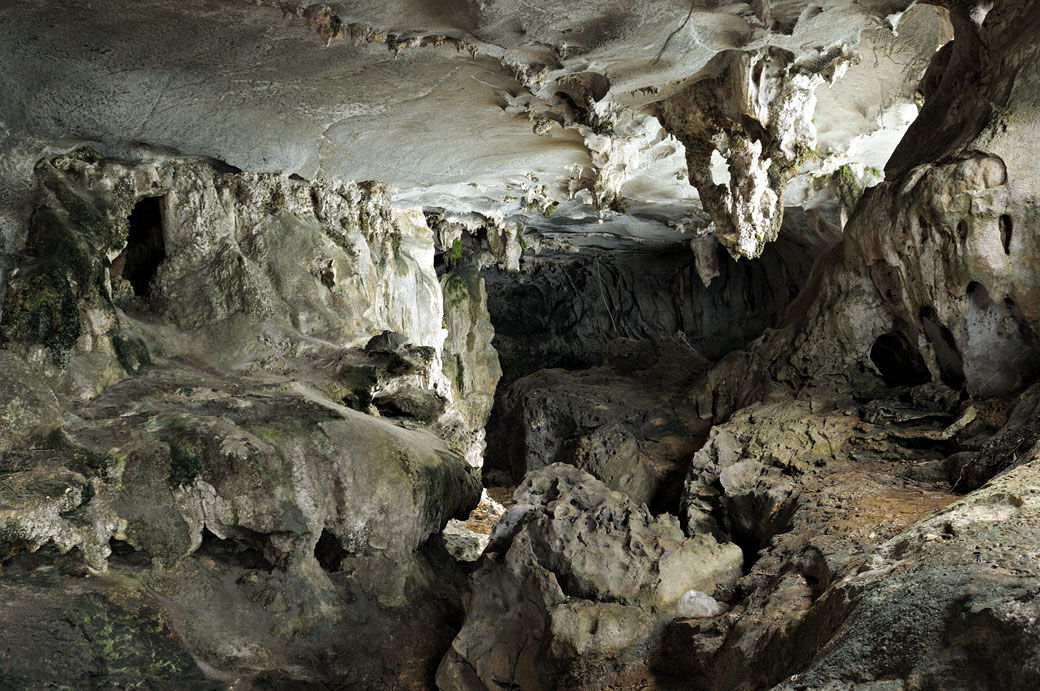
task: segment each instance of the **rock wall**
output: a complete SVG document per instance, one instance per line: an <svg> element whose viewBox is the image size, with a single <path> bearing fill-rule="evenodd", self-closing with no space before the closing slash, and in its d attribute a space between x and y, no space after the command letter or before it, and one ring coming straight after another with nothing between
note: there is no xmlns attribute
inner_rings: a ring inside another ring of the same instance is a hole
<svg viewBox="0 0 1040 691"><path fill-rule="evenodd" d="M599 363L605 344L616 338L653 339L683 333L695 350L713 360L750 342L775 322L788 303L797 295L817 256L837 239L829 223L815 214L791 213L784 233L755 260L733 261L717 243L707 238L709 261L680 246L649 249L586 250L576 254L525 255L520 273L491 270L485 273L489 295L489 310L496 329L494 344L503 362L503 385L539 369L556 367L579 368Z"/></svg>
<svg viewBox="0 0 1040 691"><path fill-rule="evenodd" d="M278 371L286 357L335 357L386 330L401 334L406 342L433 350L421 385L443 400L448 417L443 424L472 464L480 465L482 429L490 407L463 401L467 396L490 396L498 377L497 363L486 353L489 336L480 289L474 283L472 299L457 295L447 315L434 265L434 238L420 212L391 212L388 191L379 184L296 180L282 176L219 172L207 162L173 159L132 164L103 160L85 149L38 165L41 201L32 220L20 266L11 279L0 328L11 348L19 343L28 357L74 395L87 397L126 375L128 352L139 345L163 357L192 357L223 368ZM450 336L451 375L462 357L472 377L462 390L442 374L442 349ZM132 236L137 231L153 233L155 261L139 278L137 263L147 263ZM149 202L154 206L154 228L131 229L133 220ZM480 348L482 354L469 356L467 348Z"/></svg>
<svg viewBox="0 0 1040 691"><path fill-rule="evenodd" d="M461 266L440 283L434 265L435 243L421 212L393 212L383 186L218 171L204 160L170 159L134 163L103 160L86 149L38 165L40 188L23 253L16 254L0 323L5 369L0 379L0 548L16 565L29 564L37 553L55 556L63 573L102 574L92 617L124 616L119 580L138 598L172 625L182 641L165 652L178 668L139 669L144 681L190 684L202 676L192 657L219 674L253 675L272 664L303 676L363 674L375 686L423 673L412 650L389 650L379 662L355 661L337 672L291 662L327 635L346 642L383 627L421 638L454 634L446 628L458 603L451 586L457 569L440 546L440 532L451 517L465 518L478 501L483 428L499 373L480 275ZM18 657L0 673L0 681L18 686L41 677ZM93 670L65 669L88 685L115 672L119 657L96 661ZM31 629L30 638L78 641L83 634L71 623L47 633ZM4 592L5 603L17 606L28 581L16 580ZM63 586L47 585L55 608ZM89 655L109 644L89 639Z"/></svg>
<svg viewBox="0 0 1040 691"><path fill-rule="evenodd" d="M828 380L870 389L894 380L940 380L975 395L992 395L1019 389L1036 374L1039 285L1035 274L1037 210L1036 85L1040 78L1035 59L1036 18L1017 4L992 10L981 23L972 19L974 10L967 3L951 6L957 38L937 55L921 89L929 95L920 117L892 158L887 181L867 191L846 227L842 243L820 260L800 297L791 303L779 328L748 349L752 354L735 353L709 379L711 415L723 418L773 385L767 379L797 385ZM973 84L963 119L953 117L948 106L959 85Z"/></svg>
<svg viewBox="0 0 1040 691"><path fill-rule="evenodd" d="M710 622L677 622L664 636L657 667L663 677L681 681L705 673L695 687L814 689L874 684L885 678L910 688L1027 687L1036 683L1034 597L1021 592L1037 579L1036 563L1021 557L1036 540L1026 527L1034 510L1027 489L1036 459L1035 389L1022 390L1036 378L1037 333L1035 259L1037 82L1036 40L1040 27L1032 3L952 3L948 3L957 38L937 55L921 89L928 98L920 116L889 163L887 181L865 193L845 229L844 241L822 257L781 324L747 348L724 358L693 391L703 417L717 422L707 443L694 457L684 499L689 527L725 531L756 544L758 560L738 587L744 596L738 611ZM958 499L936 481L977 492ZM786 516L792 521L777 534L772 520Z"/></svg>
<svg viewBox="0 0 1040 691"><path fill-rule="evenodd" d="M488 549L494 553L472 577L473 594L462 629L437 672L439 689L509 689L593 688L598 681L614 680L618 668L643 654L648 638L673 614L682 595L690 589L712 592L717 584L730 583L740 575L740 551L733 545L720 545L710 536L685 537L673 515L656 516L577 468L557 463L531 473L514 495L516 503L497 526Z"/></svg>
<svg viewBox="0 0 1040 691"><path fill-rule="evenodd" d="M440 278L444 297L444 321L448 334L444 347L443 366L444 374L452 387L453 407L459 417L452 423L443 423L451 429L447 434L465 450L463 454L472 465L480 466L483 458L485 426L492 412L495 391L502 373L498 355L492 344L495 333L488 310L488 298L484 280L475 263L467 261L456 265Z"/></svg>
<svg viewBox="0 0 1040 691"><path fill-rule="evenodd" d="M685 396L688 389L711 365L678 335L649 341L618 339L606 345L603 365L579 371L544 369L517 380L500 396L497 418L489 427L485 478L508 485L520 484L527 474L552 463L566 463L577 467L639 504L646 504L656 511L678 509L678 493L675 488L688 467L690 454L702 443L706 428L697 417L695 407Z"/></svg>

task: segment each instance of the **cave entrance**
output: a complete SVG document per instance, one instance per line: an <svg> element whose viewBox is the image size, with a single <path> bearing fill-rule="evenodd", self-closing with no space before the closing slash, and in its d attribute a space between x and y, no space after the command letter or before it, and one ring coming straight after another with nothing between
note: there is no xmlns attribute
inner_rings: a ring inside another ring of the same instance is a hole
<svg viewBox="0 0 1040 691"><path fill-rule="evenodd" d="M129 217L129 233L126 247L120 258L123 262L121 276L130 283L136 296L148 297L150 285L160 265L166 257L162 218L162 197L147 197L138 201Z"/></svg>
<svg viewBox="0 0 1040 691"><path fill-rule="evenodd" d="M329 572L337 572L341 570L343 560L348 556L348 552L344 549L339 539L332 533L324 528L315 547L315 557L324 571Z"/></svg>
<svg viewBox="0 0 1040 691"><path fill-rule="evenodd" d="M901 332L892 332L878 337L870 351L870 358L882 376L888 386L915 386L931 381L931 375L919 350Z"/></svg>

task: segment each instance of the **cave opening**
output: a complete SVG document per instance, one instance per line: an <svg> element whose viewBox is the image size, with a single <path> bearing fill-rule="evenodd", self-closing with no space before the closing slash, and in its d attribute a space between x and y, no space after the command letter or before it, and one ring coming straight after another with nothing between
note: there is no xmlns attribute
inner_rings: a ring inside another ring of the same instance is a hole
<svg viewBox="0 0 1040 691"><path fill-rule="evenodd" d="M150 565L151 561L150 557L145 552L141 551L126 541L112 537L109 541L110 554L107 561L111 565L126 568L146 568Z"/></svg>
<svg viewBox="0 0 1040 691"><path fill-rule="evenodd" d="M341 570L342 561L346 557L348 553L342 546L338 538L332 533L324 528L314 548L315 557L324 571L329 572L337 572Z"/></svg>
<svg viewBox="0 0 1040 691"><path fill-rule="evenodd" d="M145 197L138 201L129 217L129 232L126 247L121 256L122 262L121 276L130 283L136 296L148 297L151 283L159 267L166 257L162 217L162 197Z"/></svg>
<svg viewBox="0 0 1040 691"><path fill-rule="evenodd" d="M1010 249L1012 234L1012 221L1009 215L1005 214L1000 216L998 223L1002 245L1006 255L1010 255Z"/></svg>
<svg viewBox="0 0 1040 691"><path fill-rule="evenodd" d="M870 351L870 358L888 386L915 386L931 381L931 375L920 352L903 333L895 331L878 336Z"/></svg>
<svg viewBox="0 0 1040 691"><path fill-rule="evenodd" d="M225 563L249 570L261 570L267 572L272 572L275 566L258 547L230 536L226 539L219 537L205 526L202 531L202 537L200 545L194 554L198 556L206 556L216 561ZM239 528L244 533L249 531ZM264 539L257 534L257 539Z"/></svg>

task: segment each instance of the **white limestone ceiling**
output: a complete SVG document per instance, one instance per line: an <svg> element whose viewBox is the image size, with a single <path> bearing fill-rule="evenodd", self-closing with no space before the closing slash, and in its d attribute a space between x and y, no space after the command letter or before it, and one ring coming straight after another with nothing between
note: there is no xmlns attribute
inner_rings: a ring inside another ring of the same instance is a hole
<svg viewBox="0 0 1040 691"><path fill-rule="evenodd" d="M399 189L398 204L471 211L561 228L607 219L624 209L662 227L707 223L685 173L684 149L653 117L657 103L686 84L717 52L777 46L793 53L805 69L822 71L836 62L852 60L844 78L818 88L816 114L820 160L805 162L804 171L829 171L852 159L878 169L913 112L913 92L929 58L948 36L940 9L900 0L838 0L736 3L719 0L602 1L496 0L372 0L307 7L308 3L240 0L89 0L6 0L0 8L0 236L11 251L34 160L82 141L119 156L146 150L212 157L245 170L384 181ZM808 186L792 184L802 203Z"/></svg>

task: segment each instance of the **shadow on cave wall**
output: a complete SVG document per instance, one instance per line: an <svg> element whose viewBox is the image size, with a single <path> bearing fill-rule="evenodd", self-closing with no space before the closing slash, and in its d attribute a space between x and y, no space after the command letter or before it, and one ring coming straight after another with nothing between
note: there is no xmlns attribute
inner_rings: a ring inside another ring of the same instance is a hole
<svg viewBox="0 0 1040 691"><path fill-rule="evenodd" d="M496 333L494 344L502 362L503 376L499 392L520 377L543 368L582 369L599 363L605 344L616 338L655 339L681 332L696 350L712 361L745 346L772 325L805 283L815 258L830 245L825 237L806 239L803 234L787 229L758 259L735 261L719 246L715 246L720 274L705 287L696 270L694 255L685 244L610 250L591 250L576 254L527 255L520 274L494 269L485 272L489 309Z"/></svg>

